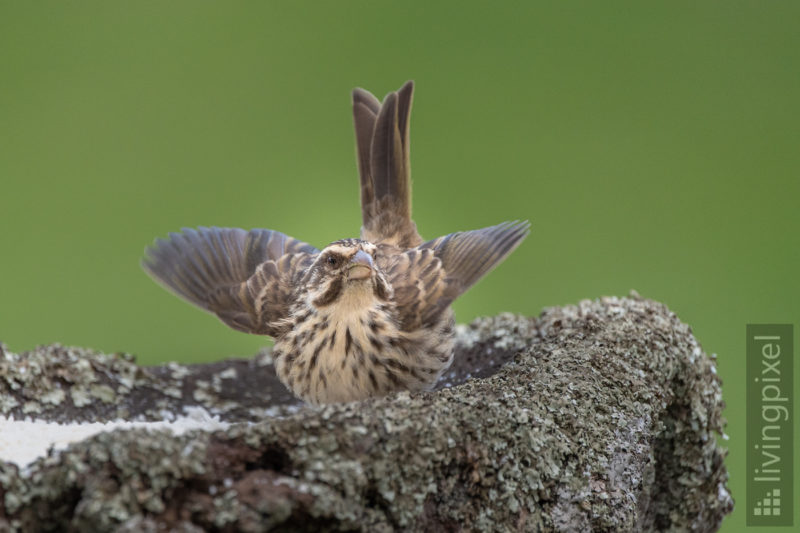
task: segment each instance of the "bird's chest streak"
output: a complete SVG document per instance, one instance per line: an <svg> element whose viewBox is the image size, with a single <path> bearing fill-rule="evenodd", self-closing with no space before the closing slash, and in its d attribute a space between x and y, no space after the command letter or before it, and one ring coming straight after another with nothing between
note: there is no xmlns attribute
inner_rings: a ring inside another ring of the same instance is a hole
<svg viewBox="0 0 800 533"><path fill-rule="evenodd" d="M367 291L344 291L333 305L317 308L307 302L295 311L295 327L276 342L276 368L281 379L291 388L299 391L304 399L314 402L345 401L362 397L366 394L394 388L393 383L401 379L385 366L408 367L400 361L408 356L408 344L398 330L392 315L390 304L378 301Z"/></svg>
<svg viewBox="0 0 800 533"><path fill-rule="evenodd" d="M389 352L400 352L400 349L392 349L387 340L397 337L398 332L388 316L375 310L370 310L342 316L337 313L320 313L306 326L299 329L302 344L299 349L298 364L306 360L309 370L319 367L330 375L346 370L348 363L352 367L358 365L359 369L364 367L372 360L397 354Z"/></svg>

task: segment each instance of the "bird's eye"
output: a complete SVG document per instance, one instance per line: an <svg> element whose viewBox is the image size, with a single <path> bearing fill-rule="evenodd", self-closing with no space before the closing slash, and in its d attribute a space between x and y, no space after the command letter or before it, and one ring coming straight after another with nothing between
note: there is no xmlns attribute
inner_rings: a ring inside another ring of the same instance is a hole
<svg viewBox="0 0 800 533"><path fill-rule="evenodd" d="M327 261L327 263L331 266L336 266L338 262L336 257L331 255L332 256L328 256Z"/></svg>

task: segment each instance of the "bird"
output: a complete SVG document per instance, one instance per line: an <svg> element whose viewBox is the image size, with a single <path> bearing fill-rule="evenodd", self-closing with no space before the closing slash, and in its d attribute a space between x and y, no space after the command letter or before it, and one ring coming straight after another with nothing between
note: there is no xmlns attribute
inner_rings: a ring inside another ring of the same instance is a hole
<svg viewBox="0 0 800 533"><path fill-rule="evenodd" d="M431 240L423 240L411 216L411 193L409 132L414 82L409 81L381 101L362 88L352 90L352 104L362 217L361 237L340 239L320 249L275 230L209 227L187 228L158 239L145 250L142 267L154 280L191 303L216 315L224 324L243 332L273 337L272 359L278 379L297 397L312 405L357 401L405 390L415 392L431 389L454 360L455 337L453 301L506 258L530 233L529 221L512 221L481 229L451 233Z"/></svg>

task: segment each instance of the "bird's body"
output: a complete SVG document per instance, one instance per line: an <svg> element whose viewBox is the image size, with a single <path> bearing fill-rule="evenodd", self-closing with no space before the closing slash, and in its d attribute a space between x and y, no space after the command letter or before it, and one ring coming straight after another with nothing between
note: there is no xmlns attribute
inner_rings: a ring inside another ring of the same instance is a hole
<svg viewBox="0 0 800 533"><path fill-rule="evenodd" d="M276 340L273 356L277 373L281 380L301 397L313 403L324 403L350 401L400 390L422 390L435 383L452 361L453 345L453 315L448 308L431 327L406 332L401 329L399 314L389 286L382 298L374 280L367 279L344 291L329 305L315 305L311 293L299 299L292 308L290 316L291 329ZM383 258L377 253L378 262Z"/></svg>
<svg viewBox="0 0 800 533"><path fill-rule="evenodd" d="M452 362L454 343L453 314L449 304L507 256L528 234L528 223L505 223L484 229L451 234L424 243L411 218L408 130L413 85L410 81L398 91L389 94L382 104L367 92L357 88L352 95L360 175L363 225L360 238L333 242L321 251L276 231L227 228L186 229L154 244L143 264L150 275L185 299L214 313L232 328L274 337L273 361L279 378L297 397L314 404L357 400L401 390L423 390L432 387Z"/></svg>

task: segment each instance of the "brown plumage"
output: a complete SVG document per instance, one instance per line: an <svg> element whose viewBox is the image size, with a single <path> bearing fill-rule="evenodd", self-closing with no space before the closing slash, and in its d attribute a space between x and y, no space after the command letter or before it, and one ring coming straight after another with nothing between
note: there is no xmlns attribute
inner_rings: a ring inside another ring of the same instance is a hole
<svg viewBox="0 0 800 533"><path fill-rule="evenodd" d="M509 222L477 230L454 233L424 242L411 218L411 188L409 158L409 123L414 83L409 81L399 90L388 95L382 103L364 89L353 90L353 110L361 188L362 221L361 238L336 241L321 250L276 231L263 229L211 228L185 229L157 242L147 250L142 266L153 278L193 304L216 314L223 322L238 330L275 337L273 357L279 378L297 396L312 403L351 401L401 390L422 390L432 387L452 362L454 340L453 317L450 304L515 249L529 232L529 223Z"/></svg>

